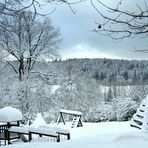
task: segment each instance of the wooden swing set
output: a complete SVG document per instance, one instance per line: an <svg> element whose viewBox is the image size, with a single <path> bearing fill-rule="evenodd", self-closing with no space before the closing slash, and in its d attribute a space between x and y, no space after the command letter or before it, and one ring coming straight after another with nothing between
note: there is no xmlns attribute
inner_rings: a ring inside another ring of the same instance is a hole
<svg viewBox="0 0 148 148"><path fill-rule="evenodd" d="M72 125L71 123L71 128L82 127L83 125L81 120L82 114L81 112L68 110L62 109L60 111L59 119L58 117L57 123L58 125L61 121L62 122L65 124L64 116L62 115L66 114L72 116L73 116Z"/></svg>

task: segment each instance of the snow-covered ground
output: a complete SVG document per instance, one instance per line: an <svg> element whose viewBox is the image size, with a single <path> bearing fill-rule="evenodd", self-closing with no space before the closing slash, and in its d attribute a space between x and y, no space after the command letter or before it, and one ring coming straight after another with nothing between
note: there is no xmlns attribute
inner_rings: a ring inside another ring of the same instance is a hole
<svg viewBox="0 0 148 148"><path fill-rule="evenodd" d="M130 127L129 122L107 122L103 123L84 123L84 127L75 128L71 129L71 140L66 140L59 142L61 143L47 141L43 141L37 142L39 141L33 141L29 143L25 143L21 142L22 143L17 143L7 146L4 147L7 148L42 148L40 147L47 148L96 148L143 148L147 148L148 144L148 131L142 131L138 129Z"/></svg>

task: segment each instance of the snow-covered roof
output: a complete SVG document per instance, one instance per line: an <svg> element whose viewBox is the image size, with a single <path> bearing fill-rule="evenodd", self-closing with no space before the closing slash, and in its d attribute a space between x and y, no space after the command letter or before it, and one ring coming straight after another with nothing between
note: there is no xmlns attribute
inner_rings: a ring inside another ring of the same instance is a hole
<svg viewBox="0 0 148 148"><path fill-rule="evenodd" d="M18 110L12 107L5 107L1 109L0 110L0 122L9 122L18 121L22 120L23 117L21 112Z"/></svg>

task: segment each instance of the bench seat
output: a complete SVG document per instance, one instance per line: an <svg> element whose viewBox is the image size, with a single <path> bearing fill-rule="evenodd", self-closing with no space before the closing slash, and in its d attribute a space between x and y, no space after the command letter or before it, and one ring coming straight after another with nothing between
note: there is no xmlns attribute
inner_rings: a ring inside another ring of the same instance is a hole
<svg viewBox="0 0 148 148"><path fill-rule="evenodd" d="M70 130L68 129L64 129L59 127L45 126L39 126L46 129L51 129L55 131L56 131L57 134L62 135L66 135L67 136L67 140L70 140Z"/></svg>

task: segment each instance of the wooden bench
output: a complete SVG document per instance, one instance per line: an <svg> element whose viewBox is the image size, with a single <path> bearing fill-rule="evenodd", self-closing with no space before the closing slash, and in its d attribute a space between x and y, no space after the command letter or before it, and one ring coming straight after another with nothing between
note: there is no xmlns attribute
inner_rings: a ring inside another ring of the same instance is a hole
<svg viewBox="0 0 148 148"><path fill-rule="evenodd" d="M32 139L32 135L35 134L41 136L39 137L46 136L56 138L56 141L59 142L60 142L60 138L59 134L55 132L55 131L51 129L43 128L39 127L41 128L27 127L29 128L21 127L12 127L8 130L7 135L9 143L8 141L9 145L10 143L10 134L15 133L16 135L17 133L19 137L19 139L21 134L24 135L28 135L28 140L24 138L23 141L26 142L30 142Z"/></svg>
<svg viewBox="0 0 148 148"><path fill-rule="evenodd" d="M24 142L30 142L32 140L33 134L39 135L40 137L44 136L51 137L56 139L56 142L60 142L60 135L64 135L67 136L67 140L70 140L70 131L66 129L64 129L57 127L42 126L37 128L31 127L26 127L28 128L22 127L12 127L8 130L6 130L7 140L8 138L8 144L11 144L10 140L13 140L10 137L11 134L17 134L18 139L21 138ZM28 137L28 139L24 137L23 140L21 137L21 135L27 135Z"/></svg>
<svg viewBox="0 0 148 148"><path fill-rule="evenodd" d="M43 128L34 128L30 127L29 130L29 141L33 140L32 139L32 134L36 134L40 136L40 137L45 136L56 138L56 141L59 142L60 142L60 138L59 134L55 133L57 132L51 129L49 129L45 128L47 129Z"/></svg>
<svg viewBox="0 0 148 148"><path fill-rule="evenodd" d="M59 135L62 135L67 136L67 140L70 140L70 130L61 128L59 127L55 127L45 126L41 126L41 128L51 129L55 131L57 131L55 132Z"/></svg>

